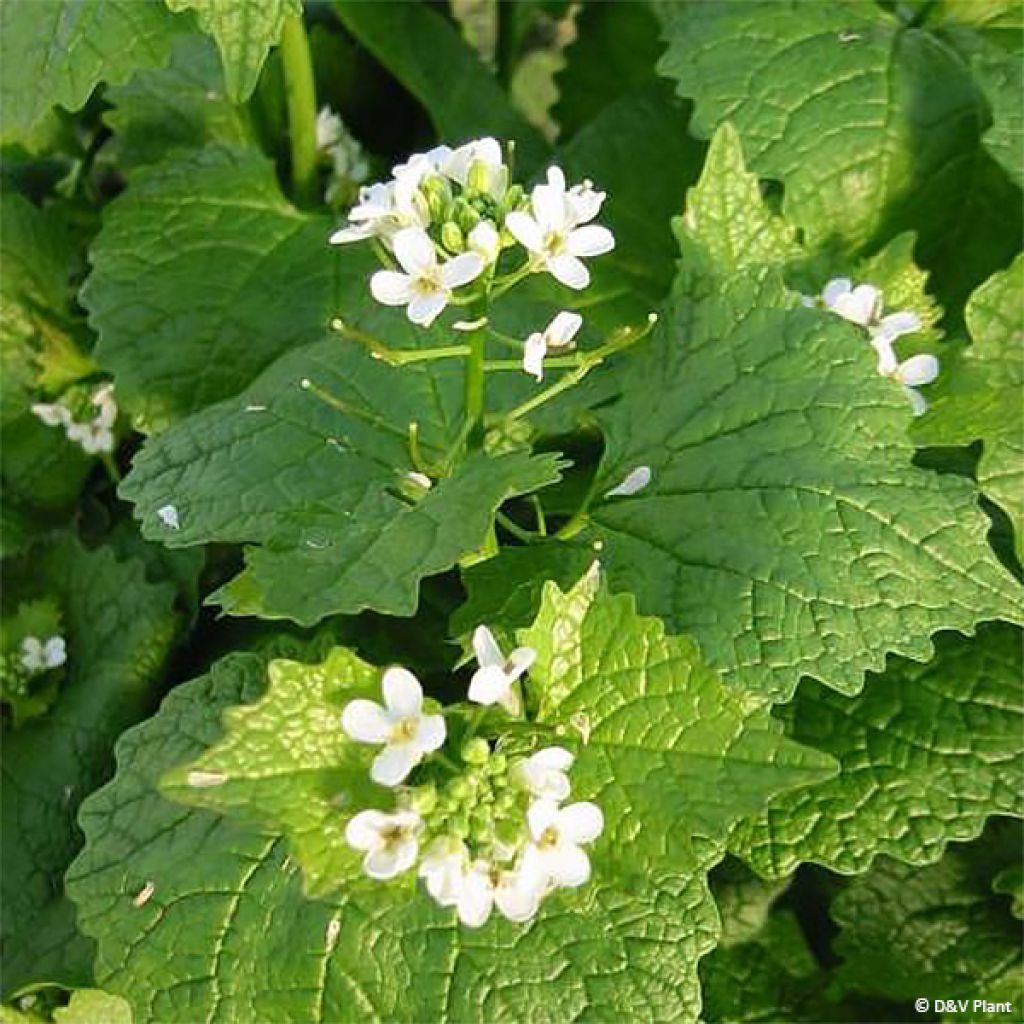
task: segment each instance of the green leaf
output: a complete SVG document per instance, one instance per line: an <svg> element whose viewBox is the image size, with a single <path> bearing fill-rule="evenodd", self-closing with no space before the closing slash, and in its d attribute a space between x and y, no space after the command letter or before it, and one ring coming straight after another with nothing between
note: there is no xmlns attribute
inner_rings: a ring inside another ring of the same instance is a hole
<svg viewBox="0 0 1024 1024"><path fill-rule="evenodd" d="M823 997L826 979L792 910L773 906L787 884L767 884L737 869L735 862L726 861L712 872L712 891L722 919L722 939L718 947L702 960L700 967L705 1020L710 1022L815 1021L847 1019L837 1006Z"/></svg>
<svg viewBox="0 0 1024 1024"><path fill-rule="evenodd" d="M0 96L4 111L3 141L26 138L54 104L74 111L83 106L99 82L119 83L127 80L137 67L161 66L168 60L171 38L178 25L158 0L35 0L28 2L4 3L0 12L0 36L3 40L3 59L0 63Z"/></svg>
<svg viewBox="0 0 1024 1024"><path fill-rule="evenodd" d="M45 425L31 413L25 413L4 426L1 456L4 499L28 509L40 511L56 521L71 512L94 463L78 445L68 440L63 430Z"/></svg>
<svg viewBox="0 0 1024 1024"><path fill-rule="evenodd" d="M130 1006L125 1000L98 989L78 989L72 993L68 1005L55 1010L53 1016L54 1024L122 1024L134 1024Z"/></svg>
<svg viewBox="0 0 1024 1024"><path fill-rule="evenodd" d="M126 193L111 206L90 253L93 270L81 294L99 338L97 357L115 376L119 402L149 429L161 429L181 416L239 391L281 353L322 336L340 297L334 289L339 266L355 268L351 281L364 289L363 264L351 255L341 256L327 245L331 219L300 212L282 196L270 161L260 154L217 146L180 156L139 173Z"/></svg>
<svg viewBox="0 0 1024 1024"><path fill-rule="evenodd" d="M654 65L662 52L657 22L647 4L623 2L583 4L576 20L576 37L565 51L566 66L555 76L559 97L553 113L563 139L570 138L623 95L643 88L654 80ZM674 136L661 141L675 142Z"/></svg>
<svg viewBox="0 0 1024 1024"><path fill-rule="evenodd" d="M670 734L650 730L666 703L672 703L686 735L675 771L706 758L736 779L743 803L828 770L826 761L784 741L765 713L724 689L699 662L692 642L664 637L660 623L637 619L627 600L596 593L593 577L567 596L550 587L537 626L546 640L537 663L543 723L555 728L576 715L577 701L587 701L593 718L590 742L581 749L573 778L580 796L600 799L613 826L594 847L595 879L585 888L551 897L533 923L517 926L495 919L478 931L466 929L408 884L381 885L358 876L345 880L345 853L323 842L343 822L349 802L333 811L327 797L346 787L349 749L336 730L339 696L371 682L375 673L343 651L314 670L278 663L264 701L229 713L225 738L217 727L221 709L261 693L263 661L251 655L236 655L215 666L210 676L176 688L154 719L121 739L118 775L81 812L88 846L68 875L83 929L98 940L97 975L101 985L131 1000L138 1024L232 1015L247 1019L297 1019L324 1022L361 1014L396 1020L498 1021L585 1018L593 1005L619 1019L695 1020L699 1014L696 961L713 943L714 915L703 874L718 856L729 810L714 796L709 776L691 809L682 801L666 816L658 772L609 781L609 763L621 767L631 754L615 735L651 749L665 765L671 753L657 753ZM256 807L284 827L316 877L341 888L330 898L309 899L281 840L198 809L184 811L160 797L157 781L173 767L190 794L251 816ZM610 669L622 674L624 694L649 690L650 698L627 702L607 684ZM214 773L205 787L188 786L188 771ZM694 842L692 828L721 837L715 842ZM150 897L140 909L132 904L149 882ZM130 800L132 813L122 826L120 809ZM546 635L551 625L561 629L559 644ZM609 704L592 703L599 688ZM640 821L640 835L624 832Z"/></svg>
<svg viewBox="0 0 1024 1024"><path fill-rule="evenodd" d="M988 524L971 483L914 468L907 433L911 415L900 389L877 374L861 331L838 318L815 310L786 308L796 302L769 273L735 275L695 312L670 308L645 353L635 359L621 402L601 417L608 442L596 492L615 486L639 464L652 467L652 483L633 497L597 499L588 536L604 544L602 554L614 587L635 592L641 609L694 634L710 662L731 680L774 699L788 700L801 676L809 675L844 693L856 693L865 669L881 670L886 652L922 660L932 656L930 635L941 628L969 632L979 620L1022 617L1020 589L994 559L984 539Z"/></svg>
<svg viewBox="0 0 1024 1024"><path fill-rule="evenodd" d="M573 786L603 807L607 828L595 847L595 863L609 863L609 870L621 875L656 864L673 848L668 835L722 840L747 807L762 806L769 795L834 773L833 761L786 741L764 705L727 689L699 655L696 644L687 637L667 636L661 620L637 616L632 595L611 596L601 588L596 567L567 593L548 583L535 624L518 634L520 642L537 650L537 659L530 671L526 700L536 708L536 721L580 746L572 772Z"/></svg>
<svg viewBox="0 0 1024 1024"><path fill-rule="evenodd" d="M844 960L836 979L849 990L910 1001L926 992L947 999L1009 1000L1018 1007L1024 997L1024 983L1019 924L1002 904L992 899L991 880L1005 864L1019 861L1021 840L1019 823L1000 822L981 840L968 846L951 848L938 863L917 869L882 858L870 873L856 878L832 904L832 915L842 930L834 949ZM988 1018L978 1006L958 1020L1005 1019L1005 1013Z"/></svg>
<svg viewBox="0 0 1024 1024"><path fill-rule="evenodd" d="M491 135L503 140L515 139L517 178L538 169L549 150L541 135L515 111L495 78L460 36L456 27L428 5L419 3L365 3L358 0L335 0L333 6L347 29L424 105L442 142L457 144L472 137Z"/></svg>
<svg viewBox="0 0 1024 1024"><path fill-rule="evenodd" d="M1024 706L1021 701L1022 637L1020 630L1000 623L980 628L973 642L947 633L936 638L936 657L926 665L896 659L883 676L870 676L860 696L844 698L811 681L803 682L792 703L780 713L791 739L836 757L841 768L836 778L773 798L764 810L735 830L729 847L766 877L783 877L808 860L844 873L861 871L880 853L916 864L938 859L948 841L975 838L990 814L1024 815L1024 797L1015 781L1024 774Z"/></svg>
<svg viewBox="0 0 1024 1024"><path fill-rule="evenodd" d="M343 808L371 804L373 785L369 781L369 748L353 743L341 729L340 716L346 702L356 697L377 697L380 671L343 648L336 648L321 665L308 666L294 661L272 661L269 666L269 686L266 695L255 704L230 709L224 716L225 738L197 759L167 774L161 789L171 800L237 815L251 823L270 826L287 837L292 852L303 869L307 890L312 896L329 893L346 879L359 873L359 855L345 842L344 833L349 815Z"/></svg>
<svg viewBox="0 0 1024 1024"><path fill-rule="evenodd" d="M428 459L437 459L457 436L461 368L426 362L395 368L374 359L356 343L334 339L298 349L280 359L242 395L191 417L144 447L120 492L136 504L144 535L175 547L222 541L260 543L248 552L245 574L215 596L229 612L289 618L309 624L328 614L372 608L390 614L414 614L420 578L448 568L483 545L495 510L506 498L538 489L558 479L558 456L533 456L521 451L495 457L475 456L425 492L409 479L408 424L418 422L421 448ZM177 510L179 529L169 528L159 514L169 504Z"/></svg>
<svg viewBox="0 0 1024 1024"><path fill-rule="evenodd" d="M164 160L176 148L198 149L215 142L244 147L252 142L252 130L247 109L233 104L225 94L220 62L213 43L209 38L195 34L181 34L174 39L170 61L166 68L139 70L126 84L109 88L104 97L114 106L104 113L104 121L115 132L119 167L129 170Z"/></svg>
<svg viewBox="0 0 1024 1024"><path fill-rule="evenodd" d="M111 745L118 734L146 712L179 622L172 609L173 587L147 583L140 562L118 562L107 549L89 553L67 538L32 560L34 586L60 601L68 652L68 676L52 711L4 738L2 761L4 788L2 841L4 868L2 883L4 941L17 955L5 963L3 984L6 993L28 982L82 983L81 974L64 975L63 964L73 963L78 971L82 957L67 949L67 942L83 941L68 932L74 920L62 905L62 874L81 842L74 820L81 799L107 777Z"/></svg>
<svg viewBox="0 0 1024 1024"><path fill-rule="evenodd" d="M971 296L965 315L973 343L960 360L944 368L931 409L913 432L917 442L930 445L962 445L981 439L983 448L976 475L982 490L1007 512L1013 524L1017 556L1024 561L1024 435L1021 428L1020 407L1021 388L1024 384L1024 320L1021 312L1024 301L1024 257L1018 257L1010 268L993 276Z"/></svg>
<svg viewBox="0 0 1024 1024"><path fill-rule="evenodd" d="M230 614L288 618L310 626L328 614L349 614L370 608L390 614L412 615L416 612L420 580L446 570L484 545L495 511L507 499L543 488L559 479L558 456L533 456L520 452L490 458L478 454L461 465L455 475L441 480L416 502L409 505L382 491L352 511L349 523L336 511L309 509L298 513L262 547L247 549L245 572L210 598Z"/></svg>
<svg viewBox="0 0 1024 1024"><path fill-rule="evenodd" d="M958 213L948 197L969 189L972 172L971 153L976 149L984 113L977 90L958 56L922 29L907 28L877 5L859 3L799 4L710 2L675 6L664 34L669 44L658 70L677 81L680 93L696 101L695 130L706 137L724 119L735 122L754 170L785 184L784 208L789 219L805 231L812 249L837 237L853 250L914 225L927 232L927 242L938 239Z"/></svg>
<svg viewBox="0 0 1024 1024"><path fill-rule="evenodd" d="M194 10L199 27L214 38L221 55L227 94L230 101L239 104L247 100L254 90L269 49L279 42L286 16L302 14L302 0L262 0L258 3L239 3L234 0L166 0L168 8L175 12Z"/></svg>

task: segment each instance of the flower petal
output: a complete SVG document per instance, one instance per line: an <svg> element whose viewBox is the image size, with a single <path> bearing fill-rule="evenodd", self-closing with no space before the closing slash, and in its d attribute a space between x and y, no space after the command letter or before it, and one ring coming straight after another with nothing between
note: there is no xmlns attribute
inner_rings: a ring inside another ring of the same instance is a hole
<svg viewBox="0 0 1024 1024"><path fill-rule="evenodd" d="M375 702L363 699L357 699L348 703L343 710L341 720L342 729L352 739L362 743L379 744L385 743L390 736L392 724L385 710Z"/></svg>
<svg viewBox="0 0 1024 1024"><path fill-rule="evenodd" d="M510 681L516 680L528 670L536 662L537 653L535 649L528 647L523 647L512 650L504 666L506 674Z"/></svg>
<svg viewBox="0 0 1024 1024"><path fill-rule="evenodd" d="M501 913L511 922L524 922L535 916L539 908L540 899L543 891L540 885L530 883L540 881L530 876L524 876L520 873L506 873L494 892L494 901Z"/></svg>
<svg viewBox="0 0 1024 1024"><path fill-rule="evenodd" d="M532 802L527 811L527 821L530 833L534 840L539 840L546 828L551 825L557 823L559 812L558 805L554 801L547 799L539 799Z"/></svg>
<svg viewBox="0 0 1024 1024"><path fill-rule="evenodd" d="M915 387L931 383L937 378L939 371L939 360L931 354L919 354L910 357L899 365L899 377L904 386Z"/></svg>
<svg viewBox="0 0 1024 1024"><path fill-rule="evenodd" d="M329 237L329 244L335 245L344 244L365 240L373 234L373 226L368 223L348 225L333 232Z"/></svg>
<svg viewBox="0 0 1024 1024"><path fill-rule="evenodd" d="M497 258L500 252L500 236L494 225L488 220L483 220L472 229L467 237L467 243L469 250L478 254L487 263L493 263Z"/></svg>
<svg viewBox="0 0 1024 1024"><path fill-rule="evenodd" d="M382 270L372 274L370 285L371 294L380 303L391 306L407 305L412 297L412 278L405 274L394 271Z"/></svg>
<svg viewBox="0 0 1024 1024"><path fill-rule="evenodd" d="M415 277L423 276L431 271L436 265L436 253L433 242L423 229L415 227L409 227L396 232L391 241L396 259L407 273Z"/></svg>
<svg viewBox="0 0 1024 1024"><path fill-rule="evenodd" d="M563 347L571 344L582 324L584 318L578 313L566 311L560 311L553 319L544 332L547 343L553 347Z"/></svg>
<svg viewBox="0 0 1024 1024"><path fill-rule="evenodd" d="M904 390L911 403L913 415L916 417L922 415L927 411L928 403L926 399L917 391L913 387L904 386Z"/></svg>
<svg viewBox="0 0 1024 1024"><path fill-rule="evenodd" d="M901 311L883 317L879 323L879 331L892 342L901 336L919 331L922 326L920 318L917 314L907 311Z"/></svg>
<svg viewBox="0 0 1024 1024"><path fill-rule="evenodd" d="M444 743L446 736L446 729L443 715L429 715L421 718L413 743L421 752L431 752L440 748Z"/></svg>
<svg viewBox="0 0 1024 1024"><path fill-rule="evenodd" d="M543 379L543 364L547 351L547 344L543 335L539 333L533 333L527 339L524 345L522 363L524 372L535 377L538 382Z"/></svg>
<svg viewBox="0 0 1024 1024"><path fill-rule="evenodd" d="M561 283L575 290L581 290L586 288L590 281L590 274L586 267L576 256L566 253L561 255L547 258L546 265L548 271Z"/></svg>
<svg viewBox="0 0 1024 1024"><path fill-rule="evenodd" d="M528 250L535 253L542 252L544 247L544 236L540 225L529 215L521 211L513 211L505 217L505 226L517 241Z"/></svg>
<svg viewBox="0 0 1024 1024"><path fill-rule="evenodd" d="M566 247L571 254L580 257L591 257L606 253L615 248L614 236L610 230L600 225L588 225L574 229L566 238Z"/></svg>
<svg viewBox="0 0 1024 1024"><path fill-rule="evenodd" d="M460 921L469 928L481 927L490 915L494 900L494 891L487 872L483 869L474 868L464 876L462 891L457 904L457 911Z"/></svg>
<svg viewBox="0 0 1024 1024"><path fill-rule="evenodd" d="M414 862L418 851L418 844L414 838L400 844L392 844L369 852L363 862L364 869L369 876L375 879L384 880L391 878L409 869Z"/></svg>
<svg viewBox="0 0 1024 1024"><path fill-rule="evenodd" d="M373 781L380 785L394 787L403 782L422 757L412 744L404 743L386 746L380 754L373 761L370 774Z"/></svg>
<svg viewBox="0 0 1024 1024"><path fill-rule="evenodd" d="M898 370L898 362L891 339L881 333L877 333L872 337L871 342L878 356L877 369L878 374L885 376L890 376Z"/></svg>
<svg viewBox="0 0 1024 1024"><path fill-rule="evenodd" d="M486 706L492 705L505 699L509 691L510 682L502 667L489 665L476 670L471 680L468 691L468 696L471 701Z"/></svg>
<svg viewBox="0 0 1024 1024"><path fill-rule="evenodd" d="M441 281L447 289L455 289L475 279L482 271L484 267L484 261L480 254L473 252L464 252L443 264L441 268Z"/></svg>
<svg viewBox="0 0 1024 1024"><path fill-rule="evenodd" d="M852 280L848 278L843 277L830 280L825 286L822 292L822 300L826 307L831 309L839 297L844 294L848 293L853 289Z"/></svg>
<svg viewBox="0 0 1024 1024"><path fill-rule="evenodd" d="M563 233L569 223L568 210L564 189L551 185L538 185L531 191L531 207L536 221L544 233L556 232Z"/></svg>
<svg viewBox="0 0 1024 1024"><path fill-rule="evenodd" d="M480 667L503 666L505 658L490 629L484 625L479 625L473 633L472 642L475 657Z"/></svg>
<svg viewBox="0 0 1024 1024"><path fill-rule="evenodd" d="M562 887L577 887L586 883L590 877L590 863L586 853L580 847L565 843L560 845L545 858L546 866L552 880Z"/></svg>
<svg viewBox="0 0 1024 1024"><path fill-rule="evenodd" d="M597 805L587 801L582 801L563 808L558 812L558 826L561 833L575 843L590 843L599 836L604 826L603 814Z"/></svg>
<svg viewBox="0 0 1024 1024"><path fill-rule="evenodd" d="M652 472L650 466L638 466L629 472L621 483L605 492L604 497L623 496L631 496L648 486L652 478Z"/></svg>
<svg viewBox="0 0 1024 1024"><path fill-rule="evenodd" d="M410 321L420 326L429 327L446 306L448 297L444 291L435 291L424 294L418 294L412 298L407 307L407 315Z"/></svg>
<svg viewBox="0 0 1024 1024"><path fill-rule="evenodd" d="M346 826L345 837L347 843L355 849L364 850L373 850L382 843L380 832L388 823L387 815L377 810L364 810L353 817Z"/></svg>
<svg viewBox="0 0 1024 1024"><path fill-rule="evenodd" d="M382 690L386 707L394 715L405 717L418 715L422 709L423 695L422 687L414 674L405 668L394 666L386 670L382 679Z"/></svg>
<svg viewBox="0 0 1024 1024"><path fill-rule="evenodd" d="M529 762L543 768L563 772L568 771L574 762L574 755L565 748L558 746L551 746L538 751L530 757Z"/></svg>

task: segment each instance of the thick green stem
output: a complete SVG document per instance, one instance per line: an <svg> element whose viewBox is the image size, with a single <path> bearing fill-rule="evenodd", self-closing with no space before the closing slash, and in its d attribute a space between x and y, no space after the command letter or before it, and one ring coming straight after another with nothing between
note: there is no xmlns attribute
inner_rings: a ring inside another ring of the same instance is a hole
<svg viewBox="0 0 1024 1024"><path fill-rule="evenodd" d="M290 15L285 19L281 44L288 116L294 200L301 205L311 205L316 202L317 174L316 117L316 97L309 43L301 15Z"/></svg>

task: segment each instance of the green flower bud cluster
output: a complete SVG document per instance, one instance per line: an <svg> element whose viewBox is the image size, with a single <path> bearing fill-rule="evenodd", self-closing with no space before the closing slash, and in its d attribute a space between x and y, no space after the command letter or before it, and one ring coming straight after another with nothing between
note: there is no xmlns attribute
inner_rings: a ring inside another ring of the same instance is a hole
<svg viewBox="0 0 1024 1024"><path fill-rule="evenodd" d="M521 841L529 796L516 783L510 770L511 764L504 754L491 751L485 740L476 737L463 746L464 771L444 784L429 811L420 810L430 834L454 836L467 842L482 854L498 844L513 847Z"/></svg>

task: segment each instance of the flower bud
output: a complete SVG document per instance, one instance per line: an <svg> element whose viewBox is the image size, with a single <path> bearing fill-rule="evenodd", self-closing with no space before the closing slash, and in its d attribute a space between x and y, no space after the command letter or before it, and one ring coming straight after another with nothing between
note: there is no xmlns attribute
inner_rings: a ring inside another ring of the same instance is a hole
<svg viewBox="0 0 1024 1024"><path fill-rule="evenodd" d="M523 187L518 183L512 185L507 191L501 204L503 212L510 212L519 208L522 204L525 197L525 193Z"/></svg>
<svg viewBox="0 0 1024 1024"><path fill-rule="evenodd" d="M415 788L409 795L409 807L422 816L426 816L434 809L438 802L436 787L432 783Z"/></svg>
<svg viewBox="0 0 1024 1024"><path fill-rule="evenodd" d="M490 748L488 742L481 737L474 737L465 743L462 748L461 753L462 758L467 764L482 765L486 763L490 755Z"/></svg>
<svg viewBox="0 0 1024 1024"><path fill-rule="evenodd" d="M456 801L460 801L465 799L471 794L473 787L469 779L464 776L460 776L452 780L448 785L447 790Z"/></svg>
<svg viewBox="0 0 1024 1024"><path fill-rule="evenodd" d="M488 775L503 775L507 769L507 759L504 754L496 753L489 760L486 768Z"/></svg>
<svg viewBox="0 0 1024 1024"><path fill-rule="evenodd" d="M471 231L481 219L480 213L469 203L461 199L455 205L454 212L454 216L462 231L467 234Z"/></svg>
<svg viewBox="0 0 1024 1024"><path fill-rule="evenodd" d="M490 167L485 161L478 159L471 163L467 177L467 191L471 193L486 193L489 189L491 177Z"/></svg>
<svg viewBox="0 0 1024 1024"><path fill-rule="evenodd" d="M461 230L455 221L449 220L442 225L441 232L441 241L444 247L450 252L455 253L459 253L463 251L465 247L465 239Z"/></svg>

